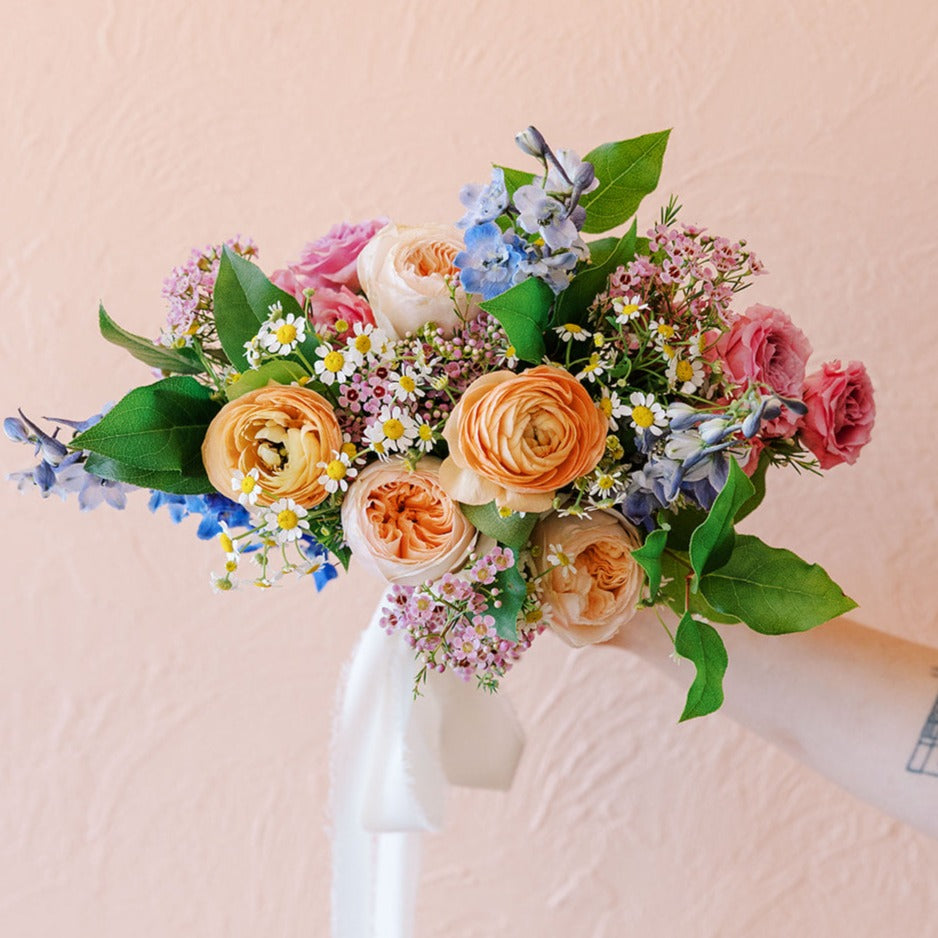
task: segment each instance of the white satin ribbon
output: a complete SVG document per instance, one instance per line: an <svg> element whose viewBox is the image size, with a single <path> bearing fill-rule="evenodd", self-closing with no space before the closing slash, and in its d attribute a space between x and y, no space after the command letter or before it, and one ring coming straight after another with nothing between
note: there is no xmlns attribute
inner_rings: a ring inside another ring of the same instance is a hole
<svg viewBox="0 0 938 938"><path fill-rule="evenodd" d="M482 692L451 674L431 674L420 698L412 699L413 682L417 667L413 651L400 635L389 636L378 626L379 608L355 649L339 698L332 752L333 938L412 938L420 859L420 833L442 827L447 785L506 790L511 785L524 743L523 732L511 705L503 695Z"/></svg>

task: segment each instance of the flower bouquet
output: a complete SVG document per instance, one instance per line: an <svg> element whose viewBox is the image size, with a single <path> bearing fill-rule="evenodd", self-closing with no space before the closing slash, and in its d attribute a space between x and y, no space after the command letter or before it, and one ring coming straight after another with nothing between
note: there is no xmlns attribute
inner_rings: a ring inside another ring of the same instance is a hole
<svg viewBox="0 0 938 938"><path fill-rule="evenodd" d="M150 508L166 507L174 520L200 514L199 537L217 538L224 557L211 585L224 592L249 583L266 589L295 574L322 588L353 557L389 582L380 621L387 633L401 633L413 650L415 694L433 671L450 670L490 691L545 628L575 647L609 640L642 607L669 607L679 618L673 647L697 666L682 720L718 709L727 657L717 626L739 623L769 635L809 629L855 606L820 567L733 528L761 502L770 466L818 472L855 459L870 437L874 414L871 384L862 363L833 361L807 376L810 342L783 311L758 304L741 310L736 296L765 270L748 245L681 221L673 197L642 236L633 215L658 182L668 131L602 145L585 155L554 149L531 127L516 138L532 169L493 168L488 183L465 185L459 196L466 212L457 225L402 226L383 219L337 227L305 248L298 262L265 276L252 241L240 238L193 253L164 283L169 319L156 341L124 331L100 308L100 333L152 368L155 377L88 421L54 420L54 432L21 414L4 420L7 437L35 446L40 462L14 480L45 495L75 492L83 510L105 501L120 509L130 488L150 489Z"/></svg>

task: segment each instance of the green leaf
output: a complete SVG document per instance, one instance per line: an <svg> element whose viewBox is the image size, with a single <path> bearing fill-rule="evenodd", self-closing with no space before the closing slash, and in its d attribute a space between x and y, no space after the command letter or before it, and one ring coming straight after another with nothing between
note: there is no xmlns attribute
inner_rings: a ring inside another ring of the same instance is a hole
<svg viewBox="0 0 938 938"><path fill-rule="evenodd" d="M101 335L108 341L126 350L135 358L151 367L167 372L186 375L202 374L205 370L196 353L188 348L174 349L161 346L145 338L126 331L110 318L103 305L99 305L99 327Z"/></svg>
<svg viewBox="0 0 938 938"><path fill-rule="evenodd" d="M659 511L657 517L657 521L660 526L669 528L668 545L673 550L685 552L689 550L690 540L694 530L706 519L707 513L701 509L688 507L683 507L673 515L670 511Z"/></svg>
<svg viewBox="0 0 938 938"><path fill-rule="evenodd" d="M106 479L123 482L144 488L176 494L189 495L206 494L216 491L205 473L184 476L181 472L142 469L90 452L85 461L86 470Z"/></svg>
<svg viewBox="0 0 938 938"><path fill-rule="evenodd" d="M172 377L132 390L122 399L96 424L74 438L69 445L74 449L88 450L130 466L145 470L177 472L194 477L201 476L204 471L201 456L201 446L209 424L221 406L211 398L211 391L190 377Z"/></svg>
<svg viewBox="0 0 938 938"><path fill-rule="evenodd" d="M213 304L216 327L221 345L232 364L240 370L248 370L244 345L256 335L261 324L269 319L270 305L280 302L284 316L290 313L302 318L304 314L296 299L272 283L255 264L241 257L226 245L223 250L213 294ZM319 342L311 328L297 350L311 362Z"/></svg>
<svg viewBox="0 0 938 938"><path fill-rule="evenodd" d="M754 495L747 500L736 513L735 522L740 521L750 514L760 506L766 494L766 475L771 462L769 449L764 449L760 455L757 467L754 473L749 477L754 487Z"/></svg>
<svg viewBox="0 0 938 938"><path fill-rule="evenodd" d="M730 624L740 621L735 617L723 614L712 607L700 592L690 592L688 588L687 575L691 572L689 558L686 553L675 551L671 545L672 531L669 535L668 546L661 559L663 580L658 593L658 601L664 603L679 616L687 609L695 616L711 622Z"/></svg>
<svg viewBox="0 0 938 938"><path fill-rule="evenodd" d="M459 504L462 512L472 525L483 534L494 539L499 543L518 551L525 546L539 517L539 513L513 513L507 517L501 517L493 501L483 505L475 505Z"/></svg>
<svg viewBox="0 0 938 938"><path fill-rule="evenodd" d="M485 612L494 617L497 631L500 637L513 642L518 641L517 620L527 594L527 584L516 563L511 567L501 571L497 574L493 585L499 589L498 600L501 604L497 607L491 604Z"/></svg>
<svg viewBox="0 0 938 938"><path fill-rule="evenodd" d="M571 322L582 324L586 318L586 312L595 299L596 295L605 290L609 275L619 267L631 261L635 257L636 224L634 221L628 232L616 242L615 246L604 258L601 264L592 264L576 275L557 299L554 318L554 324Z"/></svg>
<svg viewBox="0 0 938 938"><path fill-rule="evenodd" d="M733 522L737 512L755 493L753 485L734 459L730 459L728 478L717 496L705 520L691 535L689 554L693 568L698 577L709 571L724 564L732 551L735 537Z"/></svg>
<svg viewBox="0 0 938 938"><path fill-rule="evenodd" d="M700 590L710 604L719 611L737 617L757 632L774 635L808 630L857 606L818 564L809 564L789 550L770 547L754 536L738 535L733 550L725 564L700 578Z"/></svg>
<svg viewBox="0 0 938 938"><path fill-rule="evenodd" d="M688 612L681 617L675 638L675 649L678 654L694 663L696 670L695 678L688 691L685 708L680 718L681 722L711 713L719 709L724 699L722 683L728 664L727 650L719 634L712 626L694 619Z"/></svg>
<svg viewBox="0 0 938 938"><path fill-rule="evenodd" d="M482 308L495 317L502 325L519 358L530 363L539 363L545 354L544 332L548 322L550 308L554 298L553 291L542 281L533 277L523 281L502 294L480 304Z"/></svg>
<svg viewBox="0 0 938 938"><path fill-rule="evenodd" d="M506 188L510 202L518 188L533 182L534 174L530 172L515 169L503 166L499 166L503 171Z"/></svg>
<svg viewBox="0 0 938 938"><path fill-rule="evenodd" d="M643 198L657 187L670 130L612 143L604 144L586 154L584 160L593 163L600 186L580 199L586 210L586 220L582 230L587 233L599 233L607 231L624 222L634 214Z"/></svg>
<svg viewBox="0 0 938 938"><path fill-rule="evenodd" d="M244 373L225 390L229 401L233 400L249 392L266 386L272 381L278 384L288 385L295 381L308 376L306 369L299 363L285 359L278 359L266 363L255 369L250 370Z"/></svg>
<svg viewBox="0 0 938 938"><path fill-rule="evenodd" d="M620 240L612 236L607 238L598 239L588 243L588 247L590 254L590 262L594 265L602 265L609 257L615 249Z"/></svg>
<svg viewBox="0 0 938 938"><path fill-rule="evenodd" d="M632 551L632 555L644 570L648 578L650 599L654 601L657 597L662 577L662 557L668 538L668 531L661 528L658 528L650 533L646 538L642 547Z"/></svg>

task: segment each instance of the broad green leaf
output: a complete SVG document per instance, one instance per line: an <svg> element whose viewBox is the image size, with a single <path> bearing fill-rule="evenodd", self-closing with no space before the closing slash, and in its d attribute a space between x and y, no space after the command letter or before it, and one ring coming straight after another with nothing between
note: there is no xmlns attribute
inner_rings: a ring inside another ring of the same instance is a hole
<svg viewBox="0 0 938 938"><path fill-rule="evenodd" d="M544 334L548 321L550 308L554 298L553 291L542 281L533 277L523 281L502 294L480 304L482 308L495 317L505 329L509 342L514 346L519 359L536 364L540 362L545 353Z"/></svg>
<svg viewBox="0 0 938 938"><path fill-rule="evenodd" d="M500 590L498 596L499 606L490 605L485 612L494 617L497 631L500 637L513 642L518 640L517 620L527 593L527 584L516 564L511 567L498 573L493 584Z"/></svg>
<svg viewBox="0 0 938 938"><path fill-rule="evenodd" d="M225 245L220 263L213 294L213 306L217 332L223 349L234 366L243 371L248 369L244 345L256 335L261 324L269 318L271 305L280 302L284 316L291 313L302 318L303 311L295 298L272 283L255 264L241 257ZM312 358L319 343L311 328L298 350L312 363Z"/></svg>
<svg viewBox="0 0 938 938"><path fill-rule="evenodd" d="M297 362L285 359L278 359L266 363L255 369L250 370L244 373L225 390L229 401L233 400L251 391L264 387L271 382L286 385L305 377L309 377L306 369Z"/></svg>
<svg viewBox="0 0 938 938"><path fill-rule="evenodd" d="M177 472L190 476L200 476L204 471L201 456L201 446L209 424L221 406L211 398L211 391L190 377L172 377L132 390L122 399L96 424L73 439L70 445L73 449L88 450L130 466L145 470Z"/></svg>
<svg viewBox="0 0 938 938"><path fill-rule="evenodd" d="M586 318L586 312L595 299L596 295L605 290L609 275L619 267L631 261L635 255L636 225L634 221L629 231L618 240L612 251L608 253L600 264L592 264L576 275L557 299L553 320L555 324L571 322L582 324Z"/></svg>
<svg viewBox="0 0 938 938"><path fill-rule="evenodd" d="M622 224L634 214L643 198L657 187L670 130L612 143L604 144L586 154L585 159L593 164L600 186L580 199L586 210L586 220L582 230L587 233L602 233Z"/></svg>
<svg viewBox="0 0 938 938"><path fill-rule="evenodd" d="M206 474L184 475L180 472L147 470L116 461L96 453L89 453L85 463L86 470L106 479L123 482L141 487L175 494L192 495L211 493L215 491Z"/></svg>
<svg viewBox="0 0 938 938"><path fill-rule="evenodd" d="M808 630L855 608L857 604L847 596L819 565L808 563L789 550L770 547L754 536L738 535L732 552L724 565L704 575L700 581L700 590L711 605L720 612L737 617L757 632L774 635Z"/></svg>
<svg viewBox="0 0 938 938"><path fill-rule="evenodd" d="M205 370L194 351L188 348L172 349L156 344L148 339L126 331L110 318L104 307L99 305L99 327L101 335L108 341L128 351L132 356L145 364L163 371L186 375L202 374Z"/></svg>
<svg viewBox="0 0 938 938"><path fill-rule="evenodd" d="M644 570L648 578L650 599L654 601L657 597L662 577L662 556L668 540L668 531L658 528L650 533L646 538L642 547L632 551L632 555Z"/></svg>
<svg viewBox="0 0 938 938"><path fill-rule="evenodd" d="M590 260L591 264L599 266L605 262L615 249L620 240L612 236L592 241L587 244L590 254Z"/></svg>
<svg viewBox="0 0 938 938"><path fill-rule="evenodd" d="M693 568L698 577L726 562L733 548L734 536L733 522L738 510L756 493L753 485L734 459L730 459L728 478L713 503L705 521L691 535L689 554Z"/></svg>
<svg viewBox="0 0 938 938"><path fill-rule="evenodd" d="M664 603L679 616L687 609L695 616L714 623L730 624L739 622L737 618L719 612L710 605L700 591L690 592L687 577L691 572L689 558L686 553L675 551L671 545L672 531L669 535L669 543L661 558L662 580L658 595L658 601Z"/></svg>
<svg viewBox="0 0 938 938"><path fill-rule="evenodd" d="M506 188L510 201L517 189L532 182L534 178L534 174L529 172L502 166L498 168L503 169Z"/></svg>
<svg viewBox="0 0 938 938"><path fill-rule="evenodd" d="M760 455L756 471L750 476L755 492L738 510L735 518L736 522L740 521L758 508L764 499L766 491L766 475L771 462L769 450L765 449Z"/></svg>
<svg viewBox="0 0 938 938"><path fill-rule="evenodd" d="M537 513L515 513L503 518L499 513L493 501L480 506L460 504L462 512L472 525L483 534L494 539L499 543L517 551L525 546L539 517Z"/></svg>
<svg viewBox="0 0 938 938"><path fill-rule="evenodd" d="M669 526L668 545L672 550L685 552L689 550L690 541L693 531L707 518L707 513L701 509L687 507L683 507L673 515L670 511L660 511L657 516L659 526Z"/></svg>
<svg viewBox="0 0 938 938"><path fill-rule="evenodd" d="M688 612L681 617L675 638L675 651L695 664L696 674L687 695L686 705L680 718L681 722L711 713L719 709L724 699L722 683L728 664L727 650L719 634L712 626L694 619Z"/></svg>

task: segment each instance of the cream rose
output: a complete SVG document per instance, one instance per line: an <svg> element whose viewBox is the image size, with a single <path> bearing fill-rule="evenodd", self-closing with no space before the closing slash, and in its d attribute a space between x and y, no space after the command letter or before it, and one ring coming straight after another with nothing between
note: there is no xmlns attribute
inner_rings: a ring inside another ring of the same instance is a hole
<svg viewBox="0 0 938 938"><path fill-rule="evenodd" d="M643 581L642 569L631 555L631 551L641 546L641 539L637 530L618 512L604 510L595 512L589 517L561 517L555 513L540 521L533 533L532 542L538 548L536 560L540 573L552 567L547 556L559 548L575 571L561 566L555 567L543 577L543 598L551 607L548 624L564 641L575 647L602 642L612 638L635 613Z"/></svg>
<svg viewBox="0 0 938 938"><path fill-rule="evenodd" d="M319 480L322 475L321 462L329 460L342 447L342 436L332 405L316 391L302 387L270 384L235 399L224 406L209 425L202 447L203 462L210 481L222 493L231 495L233 473L239 469L245 476L257 469L258 505L268 505L281 498L291 498L304 508L314 507L329 495Z"/></svg>
<svg viewBox="0 0 938 938"><path fill-rule="evenodd" d="M400 338L431 321L442 327L446 334L451 334L462 318L474 318L480 310L458 285L459 271L454 265L456 254L465 249L462 233L454 227L442 225L400 226L389 224L379 231L368 243L358 257L358 277L373 311L377 325L393 338ZM456 283L455 307L448 280Z"/></svg>
<svg viewBox="0 0 938 938"><path fill-rule="evenodd" d="M476 505L493 501L514 511L544 512L550 508L556 491L597 466L606 448L607 420L579 381L561 367L537 366L518 375L504 370L481 376L468 387L449 416L443 432L450 454L441 467L440 480L445 490L459 502Z"/></svg>
<svg viewBox="0 0 938 938"><path fill-rule="evenodd" d="M476 531L441 487L438 478L440 460L429 457L420 460L412 471L402 459L373 463L363 470L350 487L342 505L342 522L345 538L355 557L369 569L393 583L413 585L437 578L463 565L473 544Z"/></svg>

